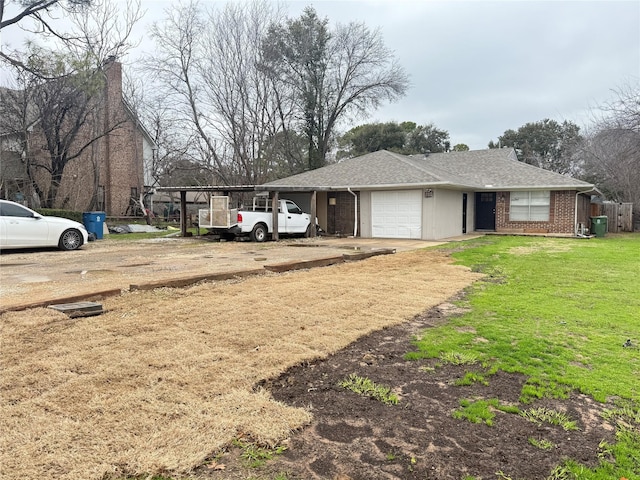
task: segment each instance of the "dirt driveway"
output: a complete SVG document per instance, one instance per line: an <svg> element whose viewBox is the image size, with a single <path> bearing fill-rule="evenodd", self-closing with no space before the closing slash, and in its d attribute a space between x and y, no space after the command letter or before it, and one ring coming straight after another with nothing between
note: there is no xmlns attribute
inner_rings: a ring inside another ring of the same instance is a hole
<svg viewBox="0 0 640 480"><path fill-rule="evenodd" d="M125 241L108 238L88 244L78 251L64 252L53 249L45 249L26 251L7 251L0 253L0 305L5 309L42 302L116 289L127 291L131 284L143 284L148 282L190 277L206 274L258 269L268 265L333 257L347 252L370 251L378 249L394 249L399 252L435 245L444 242L337 238L293 239L259 244L250 242L212 242L197 238L189 239L174 237L147 240Z"/></svg>

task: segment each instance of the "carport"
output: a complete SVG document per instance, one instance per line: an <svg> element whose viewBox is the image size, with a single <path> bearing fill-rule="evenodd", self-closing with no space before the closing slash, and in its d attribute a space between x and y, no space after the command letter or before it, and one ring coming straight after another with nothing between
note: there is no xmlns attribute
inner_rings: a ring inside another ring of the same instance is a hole
<svg viewBox="0 0 640 480"><path fill-rule="evenodd" d="M310 206L310 214L312 219L316 217L316 190L312 188L299 187L289 188L284 187L271 188L263 186L249 185L223 186L210 186L159 187L154 187L157 192L180 193L180 224L181 236L187 237L187 224L186 220L187 216L187 192L194 192L215 193L225 195L229 195L233 192L267 192L272 194L272 200L273 230L272 237L275 241L279 239L278 226L278 211L279 193L285 191L311 193ZM310 237L315 237L316 231L313 227L310 232Z"/></svg>

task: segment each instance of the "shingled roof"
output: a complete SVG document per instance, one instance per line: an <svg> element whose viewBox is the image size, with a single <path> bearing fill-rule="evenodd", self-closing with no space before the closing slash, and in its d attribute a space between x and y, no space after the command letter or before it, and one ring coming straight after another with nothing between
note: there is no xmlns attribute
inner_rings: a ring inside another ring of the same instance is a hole
<svg viewBox="0 0 640 480"><path fill-rule="evenodd" d="M504 148L459 152L437 153L426 155L402 155L384 150L341 161L337 163L265 184L268 189L314 189L319 190L397 188L417 187L421 188L432 187L467 188L475 190L560 189L587 191L593 188L592 184L526 164L518 161L514 150Z"/></svg>

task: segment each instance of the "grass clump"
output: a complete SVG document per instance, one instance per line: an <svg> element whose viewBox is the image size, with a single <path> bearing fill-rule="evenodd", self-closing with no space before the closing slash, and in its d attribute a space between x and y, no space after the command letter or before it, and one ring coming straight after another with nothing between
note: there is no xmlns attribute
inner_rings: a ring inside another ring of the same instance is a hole
<svg viewBox="0 0 640 480"><path fill-rule="evenodd" d="M538 408L533 408L520 412L520 415L530 422L540 425L544 423L561 426L566 431L578 430L576 422L572 420L565 414L552 409L548 409L543 407Z"/></svg>
<svg viewBox="0 0 640 480"><path fill-rule="evenodd" d="M556 446L553 442L550 441L545 439L541 439L539 440L533 437L529 437L528 442L532 445L543 450L550 450Z"/></svg>
<svg viewBox="0 0 640 480"><path fill-rule="evenodd" d="M478 363L478 354L471 352L465 352L450 351L441 353L439 358L442 362L446 364L457 365L472 365Z"/></svg>
<svg viewBox="0 0 640 480"><path fill-rule="evenodd" d="M472 423L484 423L489 426L493 426L493 421L495 414L489 407L491 401L480 400L473 402L463 398L460 402L460 408L453 412L453 417L457 419L465 419Z"/></svg>
<svg viewBox="0 0 640 480"><path fill-rule="evenodd" d="M612 423L624 428L627 428L635 424L640 426L640 403L635 403L635 402L623 399L617 399L615 403L615 407L611 409L605 409L603 413L603 417Z"/></svg>
<svg viewBox="0 0 640 480"><path fill-rule="evenodd" d="M476 372L466 372L463 378L457 379L454 383L454 385L459 386L470 386L476 383L480 383L486 386L490 384L486 379L484 375Z"/></svg>
<svg viewBox="0 0 640 480"><path fill-rule="evenodd" d="M377 384L368 378L359 376L353 373L339 383L339 386L352 391L358 394L376 399L387 405L394 405L398 403L399 399L397 395L391 391L391 388Z"/></svg>
<svg viewBox="0 0 640 480"><path fill-rule="evenodd" d="M454 411L452 416L457 419L465 419L472 423L484 423L489 426L493 426L493 420L495 417L495 411L498 410L507 413L519 413L518 407L507 405L501 405L498 399L494 399L473 401L466 399L460 399L460 408Z"/></svg>
<svg viewBox="0 0 640 480"><path fill-rule="evenodd" d="M571 390L569 386L552 381L543 381L530 378L523 387L521 393L519 401L526 404L531 403L535 400L544 398L565 399L569 398L569 395Z"/></svg>
<svg viewBox="0 0 640 480"><path fill-rule="evenodd" d="M253 468L258 468L264 465L267 461L272 459L277 455L281 454L288 448L285 446L278 446L274 448L263 447L250 442L247 442L237 439L232 442L233 445L242 449L241 457L244 459L248 467Z"/></svg>

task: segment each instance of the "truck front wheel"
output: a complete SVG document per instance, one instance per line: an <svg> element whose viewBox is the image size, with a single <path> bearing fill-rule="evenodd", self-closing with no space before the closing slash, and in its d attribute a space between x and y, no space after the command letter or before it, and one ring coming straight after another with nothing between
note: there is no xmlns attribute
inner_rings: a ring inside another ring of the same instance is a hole
<svg viewBox="0 0 640 480"><path fill-rule="evenodd" d="M266 241L268 235L268 231L266 225L260 223L255 225L251 233L251 237L253 241L261 243Z"/></svg>

